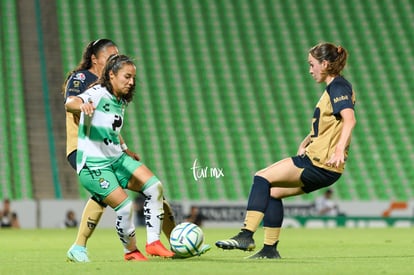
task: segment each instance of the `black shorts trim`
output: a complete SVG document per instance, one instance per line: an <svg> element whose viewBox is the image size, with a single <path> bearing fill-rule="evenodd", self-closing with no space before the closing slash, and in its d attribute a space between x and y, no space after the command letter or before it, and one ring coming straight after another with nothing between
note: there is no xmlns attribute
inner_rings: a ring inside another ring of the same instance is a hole
<svg viewBox="0 0 414 275"><path fill-rule="evenodd" d="M98 200L95 196L91 196L90 199L94 201L100 205L101 206L105 208L108 207L106 206L108 205L103 202Z"/></svg>
<svg viewBox="0 0 414 275"><path fill-rule="evenodd" d="M308 156L304 155L305 156L296 156L292 157L293 162L298 168L302 168L304 169L302 173L300 178L303 184L302 190L306 193L309 193L322 188L330 186L338 180L342 174L324 169L313 165L312 161L310 160Z"/></svg>

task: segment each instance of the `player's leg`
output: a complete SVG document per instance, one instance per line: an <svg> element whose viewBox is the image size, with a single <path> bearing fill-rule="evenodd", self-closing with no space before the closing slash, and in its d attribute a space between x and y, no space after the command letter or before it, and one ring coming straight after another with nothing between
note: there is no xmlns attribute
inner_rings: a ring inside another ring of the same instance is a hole
<svg viewBox="0 0 414 275"><path fill-rule="evenodd" d="M116 227L117 233L119 237L124 248L124 259L128 261L143 261L147 260L145 256L142 255L138 249L136 244L135 227L133 219L133 203L126 193L121 187L118 187L112 191L103 201L115 210L117 218L116 219Z"/></svg>
<svg viewBox="0 0 414 275"><path fill-rule="evenodd" d="M248 200L247 209L243 226L239 234L227 240L216 241L216 246L225 249L230 249L253 250L255 246L253 235L264 217L268 207L270 198L270 190L271 186L278 186L286 188L292 188L292 192L300 192L300 187L302 184L300 180L301 169L295 166L291 158L286 158L256 173L251 189Z"/></svg>
<svg viewBox="0 0 414 275"><path fill-rule="evenodd" d="M268 259L281 258L277 248L279 241L279 236L283 221L284 215L282 199L283 198L291 196L300 195L304 193L302 189L303 184L300 179L303 172L302 164L298 166L291 158L288 162L289 167L295 167L289 171L292 173L288 175L289 179L285 182L281 182L276 170L272 169L272 165L269 169L264 169L258 172L257 175L261 176L271 182L273 186L281 186L279 187L272 187L270 191L270 196L263 220L264 232L264 241L263 248L253 255L248 258L251 259L257 259L264 258ZM292 188L285 188L290 187Z"/></svg>
<svg viewBox="0 0 414 275"><path fill-rule="evenodd" d="M68 260L75 262L89 262L89 260L86 247L88 239L90 238L94 231L104 211L105 207L92 198L90 198L87 202L83 210L80 222L76 239L74 244L70 248L67 253Z"/></svg>
<svg viewBox="0 0 414 275"><path fill-rule="evenodd" d="M281 258L281 257L277 249L277 246L279 242L279 236L281 229L283 221L284 215L284 210L282 200L282 198L295 195L299 195L304 193L300 187L289 188L285 188L273 187L270 192L270 196L266 210L264 214L263 222L264 236L264 241L263 248L252 256L248 257L250 259L270 259Z"/></svg>
<svg viewBox="0 0 414 275"><path fill-rule="evenodd" d="M102 205L102 203L98 203L94 198L90 198L87 202L85 206L82 214L80 223L78 233L75 244L80 245L86 246L88 240L91 236L100 220L105 209L106 205Z"/></svg>
<svg viewBox="0 0 414 275"><path fill-rule="evenodd" d="M170 239L170 236L172 231L176 225L174 214L174 213L170 205L166 199L164 197L163 202L164 218L162 226L162 230L168 240Z"/></svg>
<svg viewBox="0 0 414 275"><path fill-rule="evenodd" d="M115 174L112 166L95 170L91 170L86 167L81 170L79 177L82 186L92 194L97 201L102 202L103 205L108 205L115 210L117 218L116 221L116 229L124 247L125 257L126 260L147 260L138 250L136 246L135 233L135 228L133 220L133 211L132 202L128 197L125 191L120 186L118 179Z"/></svg>
<svg viewBox="0 0 414 275"><path fill-rule="evenodd" d="M255 259L262 258L269 259L280 258L280 254L277 250L277 246L279 242L279 236L283 220L283 208L282 199L287 197L309 193L332 184L339 179L340 174L328 171L318 167L315 167L307 157L297 157L299 156L291 158L297 168L298 167L303 170L300 175L301 187L289 188L272 187L270 193L271 197L268 204L263 221L264 229L264 244L262 249L255 254L249 257L249 259ZM272 175L263 175L266 177L272 179Z"/></svg>
<svg viewBox="0 0 414 275"><path fill-rule="evenodd" d="M71 246L67 252L67 257L69 261L78 262L89 262L86 246L88 240L91 236L102 215L105 208L105 205L98 203L95 198L90 198L86 204L83 211L81 218L75 243ZM76 172L76 162L77 150L75 150L68 155L67 160L72 167Z"/></svg>
<svg viewBox="0 0 414 275"><path fill-rule="evenodd" d="M163 197L163 186L159 179L144 165L140 163L139 167L134 170L128 182L127 188L134 191L140 191L145 195L144 210L147 234L147 240L146 251L149 255L165 257L172 257L174 253L165 248L160 240L160 236L164 218ZM134 163L125 163L126 166L130 166ZM130 162L129 158L126 162Z"/></svg>

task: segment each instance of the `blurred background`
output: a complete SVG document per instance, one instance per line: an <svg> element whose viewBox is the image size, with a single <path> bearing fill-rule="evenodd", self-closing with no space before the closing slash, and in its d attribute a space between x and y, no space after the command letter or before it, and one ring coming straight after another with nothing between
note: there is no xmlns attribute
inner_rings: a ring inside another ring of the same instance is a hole
<svg viewBox="0 0 414 275"><path fill-rule="evenodd" d="M333 187L336 199L344 202L363 201L405 201L411 199L414 191L414 170L412 166L414 155L413 95L414 2L410 0L291 0L142 0L55 0L1 0L0 5L0 168L0 197L14 200L85 199L89 196L78 185L76 175L65 159L65 113L61 88L66 76L80 61L83 49L89 41L104 38L112 39L118 44L120 52L134 58L138 67L138 86L134 102L129 106L123 135L130 149L136 152L164 183L166 196L170 201L246 202L254 172L282 158L294 155L302 139L308 134L314 107L324 88L324 84L316 84L308 72L307 55L310 47L322 41L332 42L347 49L349 53L348 64L343 74L352 83L357 95L357 126L354 132L349 161L344 175ZM288 201L313 201L322 191Z"/></svg>

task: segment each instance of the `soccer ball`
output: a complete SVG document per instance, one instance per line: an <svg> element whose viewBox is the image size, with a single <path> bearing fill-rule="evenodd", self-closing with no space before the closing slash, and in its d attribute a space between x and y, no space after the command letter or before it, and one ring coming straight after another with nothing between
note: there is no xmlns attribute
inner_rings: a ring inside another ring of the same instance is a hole
<svg viewBox="0 0 414 275"><path fill-rule="evenodd" d="M175 227L172 231L170 236L170 240L171 250L179 256L183 257L183 258L195 256L201 254L201 249L203 245L204 239L203 232L200 227L195 224L188 222L183 222Z"/></svg>

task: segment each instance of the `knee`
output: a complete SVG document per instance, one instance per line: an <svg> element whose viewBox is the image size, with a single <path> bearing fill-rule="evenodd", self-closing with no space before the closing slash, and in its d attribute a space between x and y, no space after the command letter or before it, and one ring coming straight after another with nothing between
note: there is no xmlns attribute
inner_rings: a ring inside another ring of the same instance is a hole
<svg viewBox="0 0 414 275"><path fill-rule="evenodd" d="M277 199L281 199L282 197L282 195L279 188L273 187L270 190L270 196L273 198Z"/></svg>
<svg viewBox="0 0 414 275"><path fill-rule="evenodd" d="M151 196L156 196L157 198L158 199L162 201L163 199L163 185L159 179L155 176L153 176L145 183L141 190L141 191L146 197Z"/></svg>
<svg viewBox="0 0 414 275"><path fill-rule="evenodd" d="M254 175L254 177L260 177L264 179L269 182L270 182L267 175L266 174L264 170L265 169L257 171Z"/></svg>
<svg viewBox="0 0 414 275"><path fill-rule="evenodd" d="M257 171L254 175L254 176L258 176L263 177L263 173L262 170Z"/></svg>

